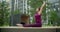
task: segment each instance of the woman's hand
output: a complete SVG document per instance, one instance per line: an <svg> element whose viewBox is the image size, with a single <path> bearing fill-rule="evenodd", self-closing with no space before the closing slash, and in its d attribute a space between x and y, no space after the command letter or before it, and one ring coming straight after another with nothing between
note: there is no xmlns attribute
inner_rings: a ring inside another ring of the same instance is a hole
<svg viewBox="0 0 60 32"><path fill-rule="evenodd" d="M44 5L45 7L46 2L44 0L43 3L41 7L40 8L40 12L39 10L38 14L41 15Z"/></svg>

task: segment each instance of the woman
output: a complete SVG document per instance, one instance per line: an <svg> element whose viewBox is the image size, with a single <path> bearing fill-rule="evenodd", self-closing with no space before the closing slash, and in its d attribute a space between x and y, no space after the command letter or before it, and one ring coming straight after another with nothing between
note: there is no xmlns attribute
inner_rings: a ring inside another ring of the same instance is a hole
<svg viewBox="0 0 60 32"><path fill-rule="evenodd" d="M34 24L26 24L22 26L26 27L42 27L41 15L42 13L43 7L45 6L45 2L43 2L42 6L36 9L36 12L34 16L35 16L35 19L36 23Z"/></svg>

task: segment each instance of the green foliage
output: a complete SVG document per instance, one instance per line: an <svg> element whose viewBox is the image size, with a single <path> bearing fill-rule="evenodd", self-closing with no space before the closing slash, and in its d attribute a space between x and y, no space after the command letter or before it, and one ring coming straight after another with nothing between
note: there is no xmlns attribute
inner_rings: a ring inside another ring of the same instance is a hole
<svg viewBox="0 0 60 32"><path fill-rule="evenodd" d="M50 16L51 21L57 21L58 19L57 12L55 11L50 11L51 18Z"/></svg>
<svg viewBox="0 0 60 32"><path fill-rule="evenodd" d="M14 14L15 15L20 13L20 11L18 9L13 12Z"/></svg>
<svg viewBox="0 0 60 32"><path fill-rule="evenodd" d="M4 1L2 2L0 2L0 26L7 25L8 25L9 17L9 10L8 3Z"/></svg>
<svg viewBox="0 0 60 32"><path fill-rule="evenodd" d="M58 25L56 23L58 22L60 18L58 17L57 12L58 14L57 10L54 10L54 7L53 9L51 5L53 5L51 3L47 3L48 6L46 7L51 10L49 11L48 11L47 15L48 13L48 25L52 24L53 25Z"/></svg>
<svg viewBox="0 0 60 32"><path fill-rule="evenodd" d="M58 25L56 23L58 22L59 18L57 14L57 11L52 11L51 9L50 14L49 20L52 25Z"/></svg>
<svg viewBox="0 0 60 32"><path fill-rule="evenodd" d="M40 7L43 1L43 0L30 0L28 1L29 5L30 4L30 6L34 8ZM32 1L30 3L29 2L30 1Z"/></svg>

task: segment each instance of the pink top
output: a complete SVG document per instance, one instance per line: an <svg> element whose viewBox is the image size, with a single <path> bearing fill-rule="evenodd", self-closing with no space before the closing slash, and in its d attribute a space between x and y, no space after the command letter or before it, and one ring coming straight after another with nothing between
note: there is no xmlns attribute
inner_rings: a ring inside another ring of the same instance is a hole
<svg viewBox="0 0 60 32"><path fill-rule="evenodd" d="M36 23L40 23L41 25L41 15L40 15L36 13L35 15L35 19Z"/></svg>

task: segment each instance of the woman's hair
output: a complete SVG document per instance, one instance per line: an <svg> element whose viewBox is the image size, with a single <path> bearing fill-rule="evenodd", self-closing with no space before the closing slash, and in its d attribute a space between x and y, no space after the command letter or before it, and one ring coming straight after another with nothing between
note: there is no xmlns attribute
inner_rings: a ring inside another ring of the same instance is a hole
<svg viewBox="0 0 60 32"><path fill-rule="evenodd" d="M40 8L38 8L38 11L40 11Z"/></svg>

